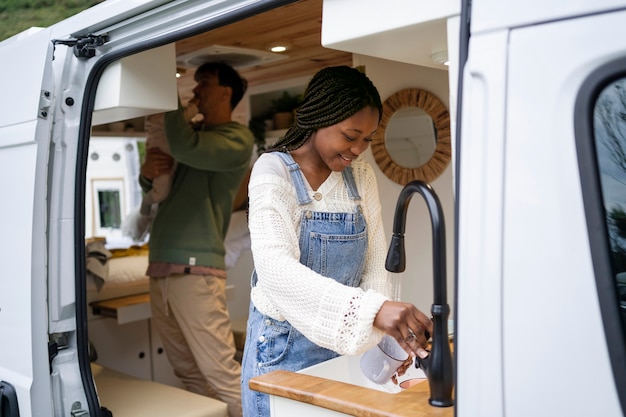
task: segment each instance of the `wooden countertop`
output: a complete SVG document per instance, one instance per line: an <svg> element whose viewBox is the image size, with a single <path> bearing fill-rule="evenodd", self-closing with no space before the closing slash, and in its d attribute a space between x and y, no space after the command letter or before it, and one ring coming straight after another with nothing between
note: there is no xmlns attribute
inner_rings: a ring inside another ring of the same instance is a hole
<svg viewBox="0 0 626 417"><path fill-rule="evenodd" d="M321 407L354 416L373 417L405 417L439 416L454 417L454 407L441 408L430 406L428 402L429 394L429 387L427 381L416 385L394 394L318 377L286 371L274 371L264 375L253 378L248 382L251 389Z"/></svg>

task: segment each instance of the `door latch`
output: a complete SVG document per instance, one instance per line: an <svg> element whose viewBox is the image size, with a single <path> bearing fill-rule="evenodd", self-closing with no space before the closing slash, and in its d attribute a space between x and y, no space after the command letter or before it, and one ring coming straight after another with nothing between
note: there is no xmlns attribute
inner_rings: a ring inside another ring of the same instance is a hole
<svg viewBox="0 0 626 417"><path fill-rule="evenodd" d="M95 35L90 34L74 39L65 39L67 40L57 39L51 41L56 48L57 44L73 47L74 56L81 58L90 58L94 56L96 48L106 43L109 39L108 34L100 35Z"/></svg>
<svg viewBox="0 0 626 417"><path fill-rule="evenodd" d="M71 412L70 412L72 417L87 417L89 416L89 412L87 410L83 409L81 403L77 401L73 403L71 408Z"/></svg>

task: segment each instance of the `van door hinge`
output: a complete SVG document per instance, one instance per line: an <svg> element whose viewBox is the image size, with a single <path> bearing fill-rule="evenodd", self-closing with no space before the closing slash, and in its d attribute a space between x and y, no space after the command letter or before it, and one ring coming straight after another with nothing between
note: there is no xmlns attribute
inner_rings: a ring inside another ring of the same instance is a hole
<svg viewBox="0 0 626 417"><path fill-rule="evenodd" d="M50 91L42 90L40 94L40 97L38 113L38 117L45 119L47 119L48 114L51 104L51 95Z"/></svg>
<svg viewBox="0 0 626 417"><path fill-rule="evenodd" d="M90 34L74 39L69 39L65 40L57 39L51 41L55 47L59 44L73 47L74 53L75 56L81 58L90 58L95 56L95 49L108 41L109 39L108 35L95 35Z"/></svg>

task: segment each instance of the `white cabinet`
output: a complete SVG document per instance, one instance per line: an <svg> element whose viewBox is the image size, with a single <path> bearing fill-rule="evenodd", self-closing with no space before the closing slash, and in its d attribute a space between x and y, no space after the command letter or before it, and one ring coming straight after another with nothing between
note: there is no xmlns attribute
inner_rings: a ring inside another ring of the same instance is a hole
<svg viewBox="0 0 626 417"><path fill-rule="evenodd" d="M149 320L143 320L120 324L113 318L99 317L89 321L88 328L89 339L93 344L97 353L97 363L108 368L140 378L151 380L152 376L150 337Z"/></svg>
<svg viewBox="0 0 626 417"><path fill-rule="evenodd" d="M105 367L142 379L150 380L168 385L183 388L182 383L175 375L165 353L160 337L151 319L143 319L120 324L115 318L98 316L89 321L89 339L94 345L97 355L96 363Z"/></svg>
<svg viewBox="0 0 626 417"><path fill-rule="evenodd" d="M97 125L124 120L176 109L177 105L177 85L175 76L176 70L176 55L175 47L173 43L123 58L111 64L106 68L98 85L94 107L93 124Z"/></svg>

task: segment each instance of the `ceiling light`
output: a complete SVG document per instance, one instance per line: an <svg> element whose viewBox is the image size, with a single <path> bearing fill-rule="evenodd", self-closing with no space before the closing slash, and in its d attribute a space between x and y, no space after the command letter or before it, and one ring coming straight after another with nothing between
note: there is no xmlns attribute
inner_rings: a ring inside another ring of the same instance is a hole
<svg viewBox="0 0 626 417"><path fill-rule="evenodd" d="M278 40L268 45L268 49L272 52L277 53L281 53L285 52L289 49L291 49L292 45L289 41L283 40Z"/></svg>
<svg viewBox="0 0 626 417"><path fill-rule="evenodd" d="M431 55L432 60L436 63L440 65L443 65L448 66L449 64L449 60L447 51L439 51L441 52L436 52Z"/></svg>
<svg viewBox="0 0 626 417"><path fill-rule="evenodd" d="M198 50L177 57L177 66L185 68L195 68L207 62L224 62L238 69L259 65L267 64L276 61L287 59L288 55L273 53L267 50L256 50L237 47L218 45L213 45L208 47Z"/></svg>

